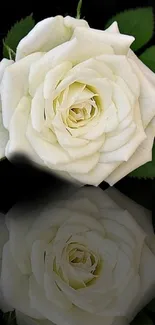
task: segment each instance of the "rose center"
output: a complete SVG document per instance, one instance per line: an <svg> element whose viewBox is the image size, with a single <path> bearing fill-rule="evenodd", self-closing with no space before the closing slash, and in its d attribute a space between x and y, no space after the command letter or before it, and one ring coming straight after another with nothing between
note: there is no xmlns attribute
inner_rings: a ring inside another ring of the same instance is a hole
<svg viewBox="0 0 155 325"><path fill-rule="evenodd" d="M70 120L74 123L77 123L82 121L91 119L94 115L95 111L95 103L94 99L90 99L89 101L85 102L75 105L74 103L73 107L72 105L69 111L69 116Z"/></svg>
<svg viewBox="0 0 155 325"><path fill-rule="evenodd" d="M75 249L71 249L69 253L69 262L71 266L76 268L80 268L89 272L92 274L94 274L96 270L98 262L97 264L97 262L95 256L92 252L85 250L84 250L77 248L73 248Z"/></svg>

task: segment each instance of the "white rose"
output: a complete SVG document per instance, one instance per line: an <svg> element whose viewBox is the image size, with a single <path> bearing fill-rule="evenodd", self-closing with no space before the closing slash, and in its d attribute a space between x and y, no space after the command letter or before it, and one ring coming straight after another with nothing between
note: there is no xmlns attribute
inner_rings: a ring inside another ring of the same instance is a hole
<svg viewBox="0 0 155 325"><path fill-rule="evenodd" d="M9 241L4 245L2 257L1 286L4 299L10 306L16 310L17 324L22 325L79 325L83 324L88 325L125 325L135 316L138 311L155 296L155 240L151 222L151 216L148 211L126 198L115 190L103 192L100 188L81 188L70 198L57 203L50 199L48 204L28 207L28 205L20 206L14 206L8 213L6 217L6 223L9 233ZM117 201L121 201L122 206L127 204L129 212L118 206ZM137 222L134 215L138 216Z"/></svg>
<svg viewBox="0 0 155 325"><path fill-rule="evenodd" d="M116 22L105 31L91 29L85 20L79 20L69 17L56 16L39 22L25 38L21 40L17 48L16 61L5 69L1 84L2 113L4 126L9 132L9 138L5 151L5 156L9 159L16 153L24 153L34 162L51 170L59 175L71 180L76 180L84 184L99 185L104 179L111 185L137 167L152 159L152 148L155 131L155 74L143 66L130 50L134 37L120 34Z"/></svg>

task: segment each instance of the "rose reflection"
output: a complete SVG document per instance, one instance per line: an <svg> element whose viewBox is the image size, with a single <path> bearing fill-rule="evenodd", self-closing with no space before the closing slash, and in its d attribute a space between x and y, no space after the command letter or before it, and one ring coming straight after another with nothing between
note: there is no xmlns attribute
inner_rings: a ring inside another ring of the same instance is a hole
<svg viewBox="0 0 155 325"><path fill-rule="evenodd" d="M3 300L2 309L9 310L16 309L17 324L65 325L99 324L128 324L132 319L155 295L155 240L149 211L140 206L129 199L115 189L111 188L104 191L98 188L88 187L77 189L71 187L60 193L58 197L53 198L53 194L41 202L28 205L16 204L7 214L1 223L2 234L1 239L2 262L1 283L1 300Z"/></svg>

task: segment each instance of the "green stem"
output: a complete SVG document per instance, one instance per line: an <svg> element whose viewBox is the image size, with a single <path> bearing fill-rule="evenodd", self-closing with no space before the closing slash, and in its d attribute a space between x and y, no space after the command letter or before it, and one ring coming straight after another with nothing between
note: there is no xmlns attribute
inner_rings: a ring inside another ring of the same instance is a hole
<svg viewBox="0 0 155 325"><path fill-rule="evenodd" d="M79 0L77 8L77 11L76 18L79 19L81 18L81 12L82 4L82 0Z"/></svg>
<svg viewBox="0 0 155 325"><path fill-rule="evenodd" d="M5 43L4 41L3 44L5 47L8 53L9 59L11 60L15 60L16 53L6 44Z"/></svg>

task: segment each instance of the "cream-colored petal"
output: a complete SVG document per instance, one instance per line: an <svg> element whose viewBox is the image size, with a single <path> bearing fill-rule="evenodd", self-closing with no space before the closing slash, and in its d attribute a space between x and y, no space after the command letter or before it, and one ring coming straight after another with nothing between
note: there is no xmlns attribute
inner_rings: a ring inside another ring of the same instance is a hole
<svg viewBox="0 0 155 325"><path fill-rule="evenodd" d="M43 129L45 122L45 115L44 117L45 111L45 102L43 94L43 84L41 84L36 91L36 92L33 98L32 97L31 108L31 112L30 110L32 125L35 130L39 132Z"/></svg>
<svg viewBox="0 0 155 325"><path fill-rule="evenodd" d="M44 255L46 248L47 244L42 240L35 240L32 246L31 255L31 265L33 274L38 284L43 287L44 285L44 270L45 272L44 265Z"/></svg>
<svg viewBox="0 0 155 325"><path fill-rule="evenodd" d="M107 136L104 144L102 149L103 155L103 160L104 158L104 154L115 150L121 147L129 141L133 135L136 129L136 126L134 122L132 122L129 126L129 127L117 133L116 135L108 137L108 134Z"/></svg>
<svg viewBox="0 0 155 325"><path fill-rule="evenodd" d="M48 72L45 78L44 85L44 98L47 99L49 98L51 94L55 89L58 83L63 79L65 75L72 67L72 66L71 62L66 61L55 67Z"/></svg>
<svg viewBox="0 0 155 325"><path fill-rule="evenodd" d="M146 128L147 127L149 123L155 115L155 88L152 84L145 76L134 61L130 59L133 69L137 75L139 79L140 85L140 93L139 102L142 119L144 128Z"/></svg>
<svg viewBox="0 0 155 325"><path fill-rule="evenodd" d="M5 148L9 139L9 135L8 131L4 128L3 121L2 111L1 96L1 92L0 95L0 159L4 157L5 157ZM0 92L1 90L1 82L6 68L14 63L14 61L13 60L3 59L0 63Z"/></svg>
<svg viewBox="0 0 155 325"><path fill-rule="evenodd" d="M126 160L124 161L126 161L132 156L138 147L146 138L147 137L145 132L144 132L141 120L139 108L138 103L135 109L135 113L134 120L135 118L136 129L134 129L135 125L133 125L133 130L131 127L131 134L129 131L129 135L131 135L130 139L129 140L126 144L119 148L113 151L106 154L103 153L103 160L105 154L105 159L109 160L110 161L116 161L112 159L116 159L120 161ZM132 133L133 131L133 135L132 137Z"/></svg>
<svg viewBox="0 0 155 325"><path fill-rule="evenodd" d="M72 303L66 296L58 287L55 281L54 277L54 273L51 265L48 266L46 262L46 271L44 275L44 286L46 298L53 304L54 304L59 308L63 310L70 310L72 307ZM45 259L48 259L48 255L47 258Z"/></svg>
<svg viewBox="0 0 155 325"><path fill-rule="evenodd" d="M128 161L129 162L125 162L118 167L106 180L111 186L113 185L122 178L135 169L139 167L147 162L152 160L152 148L154 139L155 125L155 119L153 119L149 125L145 130L147 137L140 145L135 152L130 158Z"/></svg>
<svg viewBox="0 0 155 325"><path fill-rule="evenodd" d="M93 170L86 174L76 173L70 173L71 176L77 180L79 180L81 183L86 184L97 186L111 174L119 164L118 162L113 162L115 163L108 163L110 164L102 163L98 163L96 167Z"/></svg>
<svg viewBox="0 0 155 325"><path fill-rule="evenodd" d="M82 27L89 28L88 22L82 19L76 19L70 16L66 16L65 18L64 16L64 23L66 27L72 29L72 32L75 28L79 27Z"/></svg>
<svg viewBox="0 0 155 325"><path fill-rule="evenodd" d="M9 239L10 251L18 267L23 274L28 275L31 273L31 269L30 256L29 257L30 251L28 246L25 242L25 236L27 235L28 231L32 224L32 218L29 214L29 209L25 206L21 204L18 204L14 206L9 211L6 216L6 222L8 226L9 224ZM22 213L22 218L21 216Z"/></svg>
<svg viewBox="0 0 155 325"><path fill-rule="evenodd" d="M69 132L68 132L60 118L59 119L58 124L60 125L61 122L61 126L58 130L55 126L55 133L58 141L61 146L66 150L68 150L68 148L74 148L76 151L76 148L79 148L80 151L80 147L82 147L86 146L89 142L90 141L80 138L73 137Z"/></svg>
<svg viewBox="0 0 155 325"><path fill-rule="evenodd" d="M0 65L0 85L2 80L2 79L6 68L14 63L14 61L13 60L9 60L4 58L4 59L1 60Z"/></svg>
<svg viewBox="0 0 155 325"><path fill-rule="evenodd" d="M32 307L35 308L41 312L44 316L44 317L53 322L57 324L63 324L63 311L59 308L53 303L47 299L43 290L41 287L39 287L34 277L32 275L30 278L30 290L29 295L30 293L30 299Z"/></svg>
<svg viewBox="0 0 155 325"><path fill-rule="evenodd" d="M29 141L29 142L37 154L43 162L44 164L44 161L48 162L52 164L62 163L66 163L70 161L69 157L64 150L58 143L54 144L49 143L39 136L32 127L30 119L29 119L27 128L26 135Z"/></svg>
<svg viewBox="0 0 155 325"><path fill-rule="evenodd" d="M81 69L86 68L92 69L99 73L99 74L101 77L109 79L113 81L115 80L115 77L111 69L110 69L103 61L101 65L99 61L100 60L98 60L94 57L80 63L79 63L78 67Z"/></svg>
<svg viewBox="0 0 155 325"><path fill-rule="evenodd" d="M106 322L106 325L112 325L114 318L115 317L103 317L95 315L91 313L88 313L74 306L73 307L72 309L67 312L65 312L55 307L57 306L52 304L45 298L44 297L43 292L41 292L34 281L34 279L31 279L31 300L32 304L38 308L42 313L46 315L45 317L49 320L59 325L80 325L84 322L85 325L93 325L95 321L96 325L103 325L103 321Z"/></svg>
<svg viewBox="0 0 155 325"><path fill-rule="evenodd" d="M9 241L4 247L3 253L2 266L1 281L2 291L5 299L7 303L8 303L14 308L32 317L39 319L43 318L40 312L35 309L31 308L30 303L28 289L29 291L29 280L27 276L22 275L22 274L16 264L11 254L9 246Z"/></svg>
<svg viewBox="0 0 155 325"><path fill-rule="evenodd" d="M83 157L84 158L74 160L69 162L70 163L64 164L60 163L55 166L45 161L46 165L53 170L58 170L68 172L69 174L76 173L80 173L81 175L85 175L85 173L89 173L93 168L95 168L99 160L100 155L99 152L97 152L93 154L94 155Z"/></svg>
<svg viewBox="0 0 155 325"><path fill-rule="evenodd" d="M148 245L144 244L141 256L140 267L139 271L140 275L140 281L141 279L140 285L140 289L139 294L137 297L136 301L134 300L130 310L128 312L128 319L130 320L137 315L138 312L142 309L154 298L155 286L155 280L154 276L155 268L155 256L150 250L147 246Z"/></svg>
<svg viewBox="0 0 155 325"><path fill-rule="evenodd" d="M117 76L115 80L116 85L118 85L122 90L128 99L129 103L130 103L131 107L134 107L136 100L136 95L135 97L133 93L130 89L127 84L121 77Z"/></svg>
<svg viewBox="0 0 155 325"><path fill-rule="evenodd" d="M41 320L37 321L39 320L30 317L22 313L17 310L16 311L16 320L18 325L54 325L54 323L53 323L47 319Z"/></svg>
<svg viewBox="0 0 155 325"><path fill-rule="evenodd" d="M102 211L103 207L105 209L107 208L109 209L116 208L114 209L118 208L118 207L114 200L110 198L110 197L105 191L103 192L98 186L97 188L88 186L89 187L83 187L74 194L72 198L76 200L81 198L85 198L94 204L97 208L97 209ZM94 214L94 216L98 217L97 214ZM89 205L88 207L88 212L89 210ZM90 211L89 214L90 216ZM92 210L93 212L93 209Z"/></svg>
<svg viewBox="0 0 155 325"><path fill-rule="evenodd" d="M128 53L128 57L134 61L137 65L141 71L145 76L148 80L149 81L155 86L155 73L148 68L135 54L131 49L130 49Z"/></svg>
<svg viewBox="0 0 155 325"><path fill-rule="evenodd" d="M67 151L70 156L73 159L78 159L90 156L100 151L101 146L102 147L105 140L105 136L103 135L93 141L89 141L86 145L80 148L76 148L72 147L73 148L68 148Z"/></svg>
<svg viewBox="0 0 155 325"><path fill-rule="evenodd" d="M62 63L65 61L68 61L72 63L72 65L75 65L88 59L105 53L112 54L113 54L113 51L111 47L102 43L98 46L94 45L90 40L86 43L83 39L79 40L75 38L72 39L72 40L63 44L58 46L44 55L43 58L33 65L30 72L30 76L29 80L31 87L31 93L34 93L35 90L38 86L44 79L46 74L49 70Z"/></svg>
<svg viewBox="0 0 155 325"><path fill-rule="evenodd" d="M108 65L108 66L116 76L120 77L125 81L129 88L136 98L138 98L140 93L140 84L137 76L133 69L127 56L121 55L102 55L95 58L101 62L103 61L104 63Z"/></svg>
<svg viewBox="0 0 155 325"><path fill-rule="evenodd" d="M92 122L91 124L87 126L86 132L83 136L84 139L93 140L94 140L104 134L104 132L106 133L111 132L117 128L119 121L118 122L117 111L116 106L112 103L98 118L97 122L95 123Z"/></svg>
<svg viewBox="0 0 155 325"><path fill-rule="evenodd" d="M112 97L113 101L115 104L117 111L118 119L120 123L125 118L129 113L131 109L132 108L128 99L126 95L122 90L120 86L113 82L113 90Z"/></svg>
<svg viewBox="0 0 155 325"><path fill-rule="evenodd" d="M91 41L93 45L100 46L101 43L111 46L114 50L115 54L127 54L128 50L129 50L130 46L133 42L134 41L134 37L128 35L118 34L113 35L113 33L108 33L107 31L103 31L90 28L88 29L86 29L82 27L77 27L74 31L73 36L71 37L75 37L79 40L85 41L86 42Z"/></svg>
<svg viewBox="0 0 155 325"><path fill-rule="evenodd" d="M4 157L5 157L5 150L7 143L9 139L9 132L4 128L3 123L2 112L0 112L0 159Z"/></svg>
<svg viewBox="0 0 155 325"><path fill-rule="evenodd" d="M29 142L26 137L26 133L29 115L30 113L31 102L30 98L26 97L23 97L20 101L11 119L10 125L9 136L9 141L6 148L5 152L6 158L11 159L13 155L18 154L24 154L34 162L38 163L40 165L41 161L31 146Z"/></svg>
<svg viewBox="0 0 155 325"><path fill-rule="evenodd" d="M147 235L148 241L149 243L149 237L153 237L155 235L154 234L151 217L151 211L148 210L120 192L115 188L114 187L110 187L105 191L108 195L113 201L117 202L121 209L126 210L133 216L135 220L145 232Z"/></svg>
<svg viewBox="0 0 155 325"><path fill-rule="evenodd" d="M68 207L74 211L76 210L78 212L79 210L80 214L79 214L81 217L81 213L84 213L90 216L92 216L97 219L98 217L98 209L96 205L91 201L87 198L87 195L85 198L85 190L81 195L81 191L78 191L74 196L74 198L70 201L65 202L65 206ZM85 218L83 218L82 223L84 219Z"/></svg>
<svg viewBox="0 0 155 325"><path fill-rule="evenodd" d="M54 93L54 99L63 91L69 86L77 82L83 84L83 86L87 85L91 85L95 87L97 85L93 85L92 81L97 82L95 79L100 77L98 73L95 70L86 68L82 70L78 68L78 66L74 67L76 68L71 69L64 79L61 81L56 90ZM103 83L104 85L104 80Z"/></svg>
<svg viewBox="0 0 155 325"><path fill-rule="evenodd" d="M116 21L112 23L105 31L113 33L119 33L118 23Z"/></svg>
<svg viewBox="0 0 155 325"><path fill-rule="evenodd" d="M37 61L43 55L40 53L35 53L23 59L18 62L16 62L5 69L4 75L1 84L1 93L2 107L3 119L4 127L8 129L9 129L9 126L11 118L19 102L23 96L27 95L28 91L28 79L30 67L32 63Z"/></svg>
<svg viewBox="0 0 155 325"><path fill-rule="evenodd" d="M86 21L82 20L78 20L68 16L64 18L61 15L53 17L47 18L43 20L36 24L34 28L29 32L29 34L22 39L17 47L16 60L19 60L24 57L32 53L40 51L41 52L46 52L69 40L71 37L74 29L78 26L82 26L86 28L88 27L88 25Z"/></svg>

